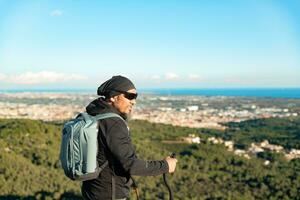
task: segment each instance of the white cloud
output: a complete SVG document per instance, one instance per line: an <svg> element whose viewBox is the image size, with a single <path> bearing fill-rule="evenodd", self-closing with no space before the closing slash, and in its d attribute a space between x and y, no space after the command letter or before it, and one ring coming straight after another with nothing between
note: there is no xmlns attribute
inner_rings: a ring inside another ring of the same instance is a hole
<svg viewBox="0 0 300 200"><path fill-rule="evenodd" d="M0 72L0 81L5 81L7 77L5 74L1 74Z"/></svg>
<svg viewBox="0 0 300 200"><path fill-rule="evenodd" d="M169 80L175 80L179 78L179 76L177 74L173 73L167 73L165 76L166 79Z"/></svg>
<svg viewBox="0 0 300 200"><path fill-rule="evenodd" d="M67 74L54 72L46 71L43 71L39 72L35 72L37 73L31 72L27 72L22 74L9 76L4 74L0 74L0 81L9 83L22 84L26 84L31 85L49 83L60 83L69 81L74 80L83 80L87 78L87 77L81 75L75 74Z"/></svg>
<svg viewBox="0 0 300 200"><path fill-rule="evenodd" d="M191 80L200 80L201 79L199 75L195 74L189 74L188 78Z"/></svg>
<svg viewBox="0 0 300 200"><path fill-rule="evenodd" d="M149 78L152 80L160 80L161 79L159 75L154 75Z"/></svg>
<svg viewBox="0 0 300 200"><path fill-rule="evenodd" d="M63 15L63 11L59 10L60 9L56 9L50 12L50 16L57 17L58 16L62 16Z"/></svg>

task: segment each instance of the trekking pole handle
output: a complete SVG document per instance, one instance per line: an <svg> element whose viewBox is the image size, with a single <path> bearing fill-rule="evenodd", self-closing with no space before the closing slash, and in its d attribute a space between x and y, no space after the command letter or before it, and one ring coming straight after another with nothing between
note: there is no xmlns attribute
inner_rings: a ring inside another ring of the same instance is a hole
<svg viewBox="0 0 300 200"><path fill-rule="evenodd" d="M170 155L171 158L176 158L176 153L174 152L173 151Z"/></svg>

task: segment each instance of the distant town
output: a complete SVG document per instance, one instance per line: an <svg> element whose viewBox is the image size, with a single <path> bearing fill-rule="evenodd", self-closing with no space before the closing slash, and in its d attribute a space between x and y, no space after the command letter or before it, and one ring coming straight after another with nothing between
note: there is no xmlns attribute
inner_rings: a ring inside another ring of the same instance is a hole
<svg viewBox="0 0 300 200"><path fill-rule="evenodd" d="M202 128L225 129L224 123L229 122L238 122L250 119L261 118L298 116L300 113L300 99L282 99L262 98L240 97L233 97L215 96L211 97L203 96L161 96L146 94L139 96L131 118L145 120L155 123L171 124L175 126L181 126ZM59 93L4 93L0 94L0 118L22 118L37 119L47 121L57 121L66 120L74 117L79 113L84 111L87 104L94 99L99 97L94 95L74 93L67 94Z"/></svg>
<svg viewBox="0 0 300 200"><path fill-rule="evenodd" d="M226 129L225 122L240 122L248 119L278 117L297 117L300 113L300 99L277 99L267 98L233 97L216 96L212 97L200 96L161 96L146 94L140 96L131 117L132 119L147 120L148 122L170 124L176 126L181 126L199 128ZM63 121L74 117L79 113L85 111L85 106L90 102L98 97L94 95L70 93L71 94L53 93L2 93L0 96L0 118L21 118L34 119L46 121ZM225 141L220 138L210 137L206 142L225 145L227 149L235 154L250 159L250 155L255 155L261 152L268 151L283 153L288 160L300 158L300 150L296 149L286 150L281 146L271 144L266 140L260 143L252 143L248 150L240 149L234 149L234 141ZM204 141L198 136L194 135L190 135L186 137L178 138L173 141L162 141L166 143L194 143L199 144ZM270 164L267 159L265 165ZM4 150L9 151L9 149Z"/></svg>
<svg viewBox="0 0 300 200"><path fill-rule="evenodd" d="M298 149L292 149L288 150L283 148L285 147L278 145L270 144L268 140L265 140L259 143L251 143L251 146L247 149L239 149L234 147L234 141L228 140L224 140L221 138L213 137L209 137L209 138L205 140L194 134L191 134L186 137L176 138L178 139L170 141L166 140L161 142L166 143L182 143L199 144L202 142L207 142L207 143L223 145L227 148L227 150L232 152L236 155L244 157L247 159L251 159L251 157L253 157L257 156L257 154L267 151L268 152L274 152L283 154L286 159L288 160L299 159L300 157L300 150ZM270 161L269 160L265 160L264 165L269 165Z"/></svg>

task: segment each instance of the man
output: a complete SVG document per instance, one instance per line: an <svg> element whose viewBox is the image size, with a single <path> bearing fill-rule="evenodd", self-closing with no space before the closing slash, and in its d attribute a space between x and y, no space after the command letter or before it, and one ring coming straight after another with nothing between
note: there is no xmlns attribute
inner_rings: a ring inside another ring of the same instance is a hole
<svg viewBox="0 0 300 200"><path fill-rule="evenodd" d="M126 121L133 108L136 103L137 93L135 86L128 78L121 76L114 76L105 82L99 87L97 92L101 97L91 102L86 108L87 113L93 116L104 113L111 113L111 112L119 114L124 120L116 117L99 120L99 126L98 141L99 147L97 156L97 160L100 166L108 159L108 164L96 179L82 182L82 194L84 199L93 200L125 199L129 197L129 190L132 183L129 175L148 176L153 176L165 173L171 173L175 171L177 159L168 157L166 159L158 161L145 161L137 158L130 136ZM102 134L101 129L104 130Z"/></svg>

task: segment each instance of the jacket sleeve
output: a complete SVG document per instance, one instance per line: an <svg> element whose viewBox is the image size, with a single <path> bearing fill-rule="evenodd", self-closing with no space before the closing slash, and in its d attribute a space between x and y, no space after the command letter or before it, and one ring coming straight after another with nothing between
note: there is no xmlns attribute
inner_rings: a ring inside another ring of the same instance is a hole
<svg viewBox="0 0 300 200"><path fill-rule="evenodd" d="M114 119L112 125L106 128L107 132L106 133L106 141L109 149L114 157L120 162L124 169L132 175L147 176L153 176L162 174L167 173L169 169L166 160L154 161L147 161L137 158L129 133L127 126L122 120L118 119Z"/></svg>

